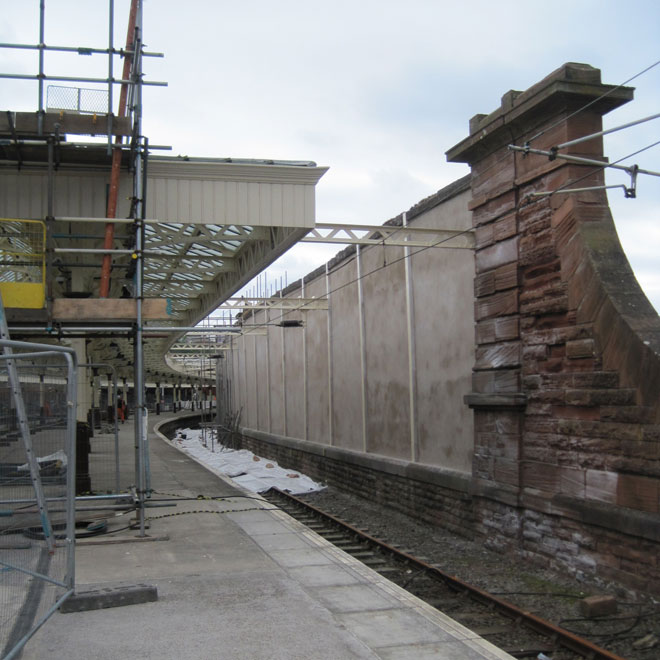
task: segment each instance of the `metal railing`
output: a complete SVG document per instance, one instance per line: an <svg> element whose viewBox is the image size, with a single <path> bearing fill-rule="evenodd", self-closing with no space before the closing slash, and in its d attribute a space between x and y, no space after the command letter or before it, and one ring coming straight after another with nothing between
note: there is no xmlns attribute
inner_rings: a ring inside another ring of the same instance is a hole
<svg viewBox="0 0 660 660"><path fill-rule="evenodd" d="M110 112L109 105L109 93L107 89L68 87L49 85L47 88L47 110L61 110L77 112L83 114L101 114Z"/></svg>

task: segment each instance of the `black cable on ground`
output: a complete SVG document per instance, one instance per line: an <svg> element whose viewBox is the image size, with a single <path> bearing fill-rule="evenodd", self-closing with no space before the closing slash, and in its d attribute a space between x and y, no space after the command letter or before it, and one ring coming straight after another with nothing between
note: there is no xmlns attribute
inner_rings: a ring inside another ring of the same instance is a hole
<svg viewBox="0 0 660 660"><path fill-rule="evenodd" d="M200 510L182 511L173 513L147 517L147 520L155 520L172 517L191 514L210 513L216 514L239 513L250 511L274 511L280 509L277 507L270 508L254 507L255 508L241 509L215 510Z"/></svg>
<svg viewBox="0 0 660 660"><path fill-rule="evenodd" d="M506 591L500 592L492 591L491 594L494 595L511 595L534 596L551 596L564 598L579 599L583 598L585 594L578 594L555 592L533 592L511 591Z"/></svg>
<svg viewBox="0 0 660 660"><path fill-rule="evenodd" d="M658 612L653 611L634 615L619 617L576 618L562 619L558 623L561 627L568 631L578 635L586 635L608 639L619 637L631 631L645 619L658 615ZM565 623L590 622L591 623L607 623L630 620L631 618L633 622L630 626L614 632L594 632L574 629L565 625Z"/></svg>
<svg viewBox="0 0 660 660"><path fill-rule="evenodd" d="M155 494L169 496L166 498L151 499L147 501L155 502L178 501L221 501L235 499L248 499L260 501L266 501L261 497L237 494L213 496L209 496L201 494L194 497L190 496L182 496L175 493L164 493L156 491L151 491Z"/></svg>

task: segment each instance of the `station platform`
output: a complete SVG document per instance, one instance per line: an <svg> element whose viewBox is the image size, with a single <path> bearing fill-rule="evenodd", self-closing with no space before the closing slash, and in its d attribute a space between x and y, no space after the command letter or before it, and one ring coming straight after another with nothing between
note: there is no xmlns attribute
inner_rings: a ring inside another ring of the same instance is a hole
<svg viewBox="0 0 660 660"><path fill-rule="evenodd" d="M158 588L157 602L66 614L57 612L25 646L23 660L60 657L72 660L137 658L180 659L275 660L381 659L504 660L512 657L381 576L260 498L237 487L184 455L154 430L154 426L176 415L168 414L150 419L152 487L158 492L193 498L200 494L228 498L219 501L193 500L178 502L175 508L151 508L147 539L140 539L133 530L76 544L76 592L146 584ZM132 446L133 424L125 424L121 431L121 442Z"/></svg>

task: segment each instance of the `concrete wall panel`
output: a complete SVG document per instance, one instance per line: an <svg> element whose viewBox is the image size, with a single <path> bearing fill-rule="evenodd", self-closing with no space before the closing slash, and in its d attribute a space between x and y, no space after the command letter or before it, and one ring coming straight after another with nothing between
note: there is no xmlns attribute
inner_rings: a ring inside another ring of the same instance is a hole
<svg viewBox="0 0 660 660"><path fill-rule="evenodd" d="M319 443L330 443L329 432L329 406L330 400L328 382L328 310L314 310L303 313L306 330L307 354L308 366L307 370L309 383L307 396L308 418L308 440ZM311 297L324 298L326 294L325 275L306 285L305 297Z"/></svg>
<svg viewBox="0 0 660 660"><path fill-rule="evenodd" d="M305 425L305 384L303 338L303 328L279 328L284 338L286 359L285 363L287 395L287 436L304 439L306 434ZM294 312L284 317L288 320L300 320L301 312Z"/></svg>
<svg viewBox="0 0 660 660"><path fill-rule="evenodd" d="M409 272L412 303L413 353L409 353L406 267L403 247L361 247L361 282L364 318L364 362L366 427L363 427L362 376L357 256L356 248L349 248L330 263L329 286L329 311L288 312L282 318L303 318L305 329L268 327L271 422L269 430L267 415L268 398L263 395L265 373L256 381L253 376L241 376L245 426L266 432L403 460L412 460L466 473L471 469L473 442L472 413L462 399L471 389L471 370L474 363L473 292L474 257L470 249L410 248ZM463 180L412 208L409 214L411 226L445 229L471 229L467 184ZM310 275L305 285L305 297L326 297L326 276L324 267ZM283 295L294 299L303 295L302 282L289 286ZM251 349L246 354L248 373L254 372ZM411 370L416 396L411 410L410 394ZM330 320L331 370L328 355L328 316ZM282 312L271 310L271 322L277 322ZM284 337L285 378L282 374L282 341ZM257 323L264 323L265 316L258 312ZM257 361L267 359L257 348ZM250 346L253 338L241 338ZM411 414L416 423L411 428Z"/></svg>
<svg viewBox="0 0 660 660"><path fill-rule="evenodd" d="M254 337L256 348L256 359L258 388L257 395L258 421L257 427L266 430L269 428L268 412L268 399L270 392L268 378L269 374L268 355L268 348L267 335ZM263 323L264 317L261 313L257 318L258 323Z"/></svg>
<svg viewBox="0 0 660 660"><path fill-rule="evenodd" d="M474 360L473 280L474 260L469 251L433 248L413 254L411 261L412 278L414 283L414 326L416 330L416 367L419 461L425 463L465 472L471 469L473 446L473 427L472 414L463 403L463 397L471 391L471 374L464 368ZM466 206L471 195L466 191L415 219L414 226L432 226L440 228L469 229L472 222Z"/></svg>
<svg viewBox="0 0 660 660"><path fill-rule="evenodd" d="M351 282L357 277L355 257L344 261L330 273L330 281L332 316L333 387L333 439L336 446L359 451L363 449L362 425L361 386L358 303L357 284Z"/></svg>
<svg viewBox="0 0 660 660"><path fill-rule="evenodd" d="M270 353L269 368L270 379L271 413L271 418L272 432L281 435L286 435L285 430L285 389L283 385L282 356L282 336L279 328L268 326L268 337ZM271 311L269 317L271 323L275 321L278 314Z"/></svg>
<svg viewBox="0 0 660 660"><path fill-rule="evenodd" d="M404 264L402 260L403 248L383 248L379 247L362 251L363 293L365 304L365 326L366 334L368 451L396 458L410 459L410 418L408 352ZM387 262L393 265L382 268Z"/></svg>

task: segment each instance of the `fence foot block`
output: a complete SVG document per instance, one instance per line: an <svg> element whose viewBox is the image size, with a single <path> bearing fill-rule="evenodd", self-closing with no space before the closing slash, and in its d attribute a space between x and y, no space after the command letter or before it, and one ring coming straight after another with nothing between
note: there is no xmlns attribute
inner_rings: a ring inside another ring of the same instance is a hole
<svg viewBox="0 0 660 660"><path fill-rule="evenodd" d="M157 587L149 585L140 584L135 585L107 588L107 587L73 593L60 607L60 612L69 613L94 610L153 602L158 600Z"/></svg>

